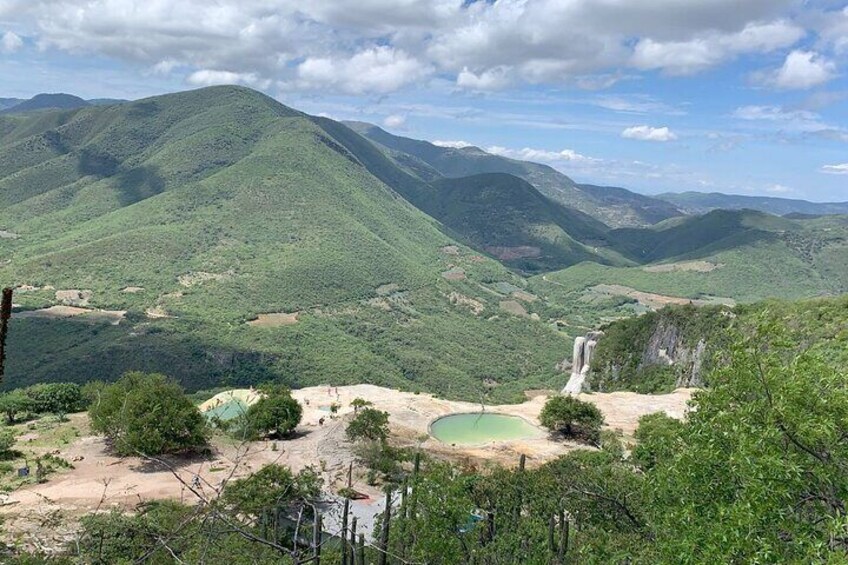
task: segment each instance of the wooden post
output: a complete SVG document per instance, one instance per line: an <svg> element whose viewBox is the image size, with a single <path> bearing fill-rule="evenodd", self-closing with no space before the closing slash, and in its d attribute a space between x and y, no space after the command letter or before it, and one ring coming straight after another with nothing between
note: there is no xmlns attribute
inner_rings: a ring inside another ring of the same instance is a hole
<svg viewBox="0 0 848 565"><path fill-rule="evenodd" d="M352 467L353 463L351 461L349 464L347 480L347 487L348 489L352 489Z"/></svg>
<svg viewBox="0 0 848 565"><path fill-rule="evenodd" d="M2 381L5 369L6 351L6 339L8 331L8 324L12 311L12 304L13 288L4 288L2 292L2 300L0 300L0 384Z"/></svg>
<svg viewBox="0 0 848 565"><path fill-rule="evenodd" d="M414 461L413 476L416 477L418 476L420 469L420 451L416 451L414 458Z"/></svg>
<svg viewBox="0 0 848 565"><path fill-rule="evenodd" d="M526 463L526 457L525 453L520 455L518 470L516 474L517 489L516 496L516 505L513 512L513 521L516 522L520 519L521 511L523 504L524 478L524 474Z"/></svg>
<svg viewBox="0 0 848 565"><path fill-rule="evenodd" d="M557 562L559 565L563 565L565 558L568 532L568 528L566 518L565 510L560 510L559 515L560 537L557 555Z"/></svg>
<svg viewBox="0 0 848 565"><path fill-rule="evenodd" d="M313 524L313 559L312 561L313 565L320 565L320 561L322 540L322 517L320 513L316 512Z"/></svg>
<svg viewBox="0 0 848 565"><path fill-rule="evenodd" d="M349 561L350 565L356 565L356 554L355 556L356 549L357 517L353 516L351 520L350 536L349 541L349 547L350 557Z"/></svg>
<svg viewBox="0 0 848 565"><path fill-rule="evenodd" d="M390 531L391 509L391 486L386 486L386 500L382 526L381 536L379 549L380 551L378 559L379 565L387 565L388 561L389 537Z"/></svg>
<svg viewBox="0 0 848 565"><path fill-rule="evenodd" d="M401 521L398 536L399 541L400 539L400 557L402 561L405 561L406 551L406 527L407 505L408 477L405 477L402 484L400 512Z"/></svg>
<svg viewBox="0 0 848 565"><path fill-rule="evenodd" d="M343 511L341 535L342 565L348 565L347 537L348 529L348 521L350 500L346 497L344 501Z"/></svg>
<svg viewBox="0 0 848 565"><path fill-rule="evenodd" d="M364 534L360 533L358 537L358 565L366 565L365 560L365 538Z"/></svg>
<svg viewBox="0 0 848 565"><path fill-rule="evenodd" d="M548 538L548 547L551 554L554 555L557 551L555 539L555 516L556 515L552 514L549 519Z"/></svg>

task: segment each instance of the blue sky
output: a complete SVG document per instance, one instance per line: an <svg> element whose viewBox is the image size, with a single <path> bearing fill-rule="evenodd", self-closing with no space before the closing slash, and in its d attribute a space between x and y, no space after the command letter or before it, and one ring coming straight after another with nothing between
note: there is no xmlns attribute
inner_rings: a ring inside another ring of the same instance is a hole
<svg viewBox="0 0 848 565"><path fill-rule="evenodd" d="M130 99L213 84L236 83L257 88L294 107L315 114L374 122L397 134L450 144L470 143L496 153L551 164L581 182L617 185L648 193L691 190L848 201L848 6L829 0L504 0L489 2L453 0L358 0L354 10L349 1L232 0L167 2L119 0L0 0L0 97L28 97L39 92L69 92L88 98L113 97Z"/></svg>

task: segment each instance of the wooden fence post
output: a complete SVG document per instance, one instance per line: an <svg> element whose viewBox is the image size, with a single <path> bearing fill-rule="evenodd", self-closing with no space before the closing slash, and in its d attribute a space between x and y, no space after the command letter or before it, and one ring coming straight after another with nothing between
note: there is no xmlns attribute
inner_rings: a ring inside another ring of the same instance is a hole
<svg viewBox="0 0 848 565"><path fill-rule="evenodd" d="M313 524L313 565L320 565L322 538L322 517L320 513L316 512Z"/></svg>
<svg viewBox="0 0 848 565"><path fill-rule="evenodd" d="M0 300L0 385L5 371L6 349L6 341L8 330L8 324L12 311L12 306L13 288L4 288L2 292L2 300Z"/></svg>
<svg viewBox="0 0 848 565"><path fill-rule="evenodd" d="M343 508L342 527L340 536L341 540L342 559L341 561L342 565L348 565L347 536L350 499L345 498Z"/></svg>
<svg viewBox="0 0 848 565"><path fill-rule="evenodd" d="M379 548L380 552L378 561L380 565L387 565L388 561L388 555L390 528L391 512L391 487L387 485L386 490L386 500L381 533L380 546Z"/></svg>
<svg viewBox="0 0 848 565"><path fill-rule="evenodd" d="M350 556L349 561L350 565L356 565L356 554L355 556L356 548L357 518L356 515L351 518L351 524L349 542L349 552Z"/></svg>
<svg viewBox="0 0 848 565"><path fill-rule="evenodd" d="M366 565L365 560L365 538L364 534L360 533L358 537L358 565Z"/></svg>

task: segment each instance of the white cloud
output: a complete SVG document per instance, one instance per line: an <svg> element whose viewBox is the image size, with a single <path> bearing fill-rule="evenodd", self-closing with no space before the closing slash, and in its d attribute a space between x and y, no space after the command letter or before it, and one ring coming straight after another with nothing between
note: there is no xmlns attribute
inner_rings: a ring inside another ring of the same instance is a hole
<svg viewBox="0 0 848 565"><path fill-rule="evenodd" d="M690 74L725 63L740 55L766 53L793 46L805 33L799 23L812 21L798 0L508 0L469 2L465 0L359 0L353 10L348 0L301 2L293 0L182 0L178 2L130 0L0 0L0 21L11 21L40 46L75 53L91 53L140 65L163 75L177 67L191 71L218 70L254 77L254 84L280 84L283 89L333 94L385 94L438 76L468 91L498 90L523 83L568 84L590 89L606 88L636 70L660 70L672 74ZM848 25L848 10L826 14L844 23L820 24L817 28L827 47L842 45Z"/></svg>
<svg viewBox="0 0 848 565"><path fill-rule="evenodd" d="M561 163L566 162L587 164L600 162L601 160L583 155L571 149L565 149L558 151L531 148L513 149L500 146L486 147L486 151L493 154L520 160L548 163Z"/></svg>
<svg viewBox="0 0 848 565"><path fill-rule="evenodd" d="M821 172L832 174L848 175L848 163L841 163L843 164L826 165L821 168Z"/></svg>
<svg viewBox="0 0 848 565"><path fill-rule="evenodd" d="M472 72L466 67L458 74L456 82L457 86L464 89L475 91L499 90L504 88L510 84L510 69L506 67L500 66L485 71L478 74Z"/></svg>
<svg viewBox="0 0 848 565"><path fill-rule="evenodd" d="M14 53L20 49L23 45L23 41L21 37L15 33L7 30L0 38L0 53L9 54Z"/></svg>
<svg viewBox="0 0 848 565"><path fill-rule="evenodd" d="M386 117L383 121L383 125L390 128L401 128L405 125L406 121L406 117L402 115L397 114L393 114Z"/></svg>
<svg viewBox="0 0 848 565"><path fill-rule="evenodd" d="M297 68L298 86L311 90L331 89L352 94L375 93L388 93L428 77L433 72L432 68L402 51L386 46L380 46L361 51L348 58L318 57L305 59Z"/></svg>
<svg viewBox="0 0 848 565"><path fill-rule="evenodd" d="M824 84L836 76L836 64L817 53L808 51L794 50L787 56L782 67L773 72L759 75L760 81L782 89L807 89Z"/></svg>
<svg viewBox="0 0 848 565"><path fill-rule="evenodd" d="M440 147L449 148L459 149L473 146L474 145L466 141L458 140L436 140L431 142L432 144Z"/></svg>
<svg viewBox="0 0 848 565"><path fill-rule="evenodd" d="M671 75L684 75L693 74L717 65L738 55L752 53L766 53L793 45L804 36L804 29L784 20L779 20L765 24L753 23L746 26L739 32L730 34L711 32L682 41L657 41L651 38L640 39L634 49L631 64L638 69L647 70L661 69Z"/></svg>
<svg viewBox="0 0 848 565"><path fill-rule="evenodd" d="M733 113L734 117L745 120L758 120L779 121L802 120L814 120L818 119L818 115L812 112L804 110L787 110L782 107L770 105L765 106L755 105L750 105L737 108Z"/></svg>
<svg viewBox="0 0 848 565"><path fill-rule="evenodd" d="M767 186L764 190L769 193L778 194L786 194L794 192L794 189L784 185L780 184L774 184Z"/></svg>
<svg viewBox="0 0 848 565"><path fill-rule="evenodd" d="M620 133L622 138L632 139L646 141L654 141L663 142L672 141L677 139L677 135L667 127L653 127L645 125L628 127Z"/></svg>
<svg viewBox="0 0 848 565"><path fill-rule="evenodd" d="M261 88L267 88L270 81L261 79L255 73L240 73L227 71L204 69L191 74L185 79L189 84L197 86L226 85L224 84L238 84Z"/></svg>

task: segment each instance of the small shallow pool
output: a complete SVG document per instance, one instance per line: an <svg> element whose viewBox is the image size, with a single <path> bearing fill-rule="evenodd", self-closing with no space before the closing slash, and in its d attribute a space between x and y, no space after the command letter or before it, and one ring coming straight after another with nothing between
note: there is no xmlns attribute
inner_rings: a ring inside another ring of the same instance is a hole
<svg viewBox="0 0 848 565"><path fill-rule="evenodd" d="M445 416L433 421L430 427L431 435L442 442L450 444L481 444L496 441L504 441L533 438L540 436L540 431L521 417L494 413L464 413Z"/></svg>

